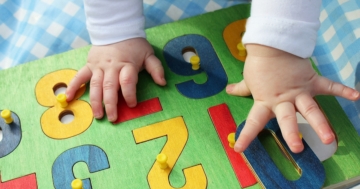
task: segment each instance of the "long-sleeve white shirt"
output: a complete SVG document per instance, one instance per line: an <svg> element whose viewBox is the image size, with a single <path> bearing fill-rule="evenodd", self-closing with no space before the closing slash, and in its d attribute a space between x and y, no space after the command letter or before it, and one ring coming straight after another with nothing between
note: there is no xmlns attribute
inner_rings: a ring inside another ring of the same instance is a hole
<svg viewBox="0 0 360 189"><path fill-rule="evenodd" d="M279 49L304 58L310 57L314 49L318 30L320 24L319 20L321 0L252 0L251 15L247 22L246 31L243 40L244 45L252 43L268 46ZM87 27L93 45L104 45L114 43L128 39L140 37L145 38L144 25L145 19L143 13L143 4L142 0L84 0L86 17L87 17Z"/></svg>

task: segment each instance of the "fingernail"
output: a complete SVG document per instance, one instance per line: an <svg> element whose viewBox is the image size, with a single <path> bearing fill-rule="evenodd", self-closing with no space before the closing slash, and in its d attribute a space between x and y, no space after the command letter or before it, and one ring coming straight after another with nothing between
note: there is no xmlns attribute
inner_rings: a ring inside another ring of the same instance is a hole
<svg viewBox="0 0 360 189"><path fill-rule="evenodd" d="M226 92L232 92L234 88L234 85L228 85L226 88Z"/></svg>
<svg viewBox="0 0 360 189"><path fill-rule="evenodd" d="M243 151L243 145L240 143L235 143L234 147L234 151L240 153Z"/></svg>
<svg viewBox="0 0 360 189"><path fill-rule="evenodd" d="M136 106L136 103L128 103L128 105L127 103L128 107L132 108Z"/></svg>
<svg viewBox="0 0 360 189"><path fill-rule="evenodd" d="M332 133L326 133L322 135L323 140L326 141L332 140L334 138L334 134Z"/></svg>
<svg viewBox="0 0 360 189"><path fill-rule="evenodd" d="M356 90L353 94L353 97L357 98L359 96L359 92L357 91Z"/></svg>
<svg viewBox="0 0 360 189"><path fill-rule="evenodd" d="M114 122L115 121L115 117L111 115L109 116L108 117L108 121L110 122Z"/></svg>
<svg viewBox="0 0 360 189"><path fill-rule="evenodd" d="M302 145L303 144L299 141L295 141L297 142L293 142L292 141L291 146L296 147L298 147Z"/></svg>
<svg viewBox="0 0 360 189"><path fill-rule="evenodd" d="M101 118L101 114L98 112L94 112L94 116L96 119L100 119Z"/></svg>

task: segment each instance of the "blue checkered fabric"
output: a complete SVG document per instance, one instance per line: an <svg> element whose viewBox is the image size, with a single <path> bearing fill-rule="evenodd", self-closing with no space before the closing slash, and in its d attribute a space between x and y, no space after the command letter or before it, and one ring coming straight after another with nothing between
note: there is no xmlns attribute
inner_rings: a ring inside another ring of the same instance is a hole
<svg viewBox="0 0 360 189"><path fill-rule="evenodd" d="M51 55L60 53L90 44L90 39L85 24L85 17L83 5L83 0L69 0L65 1L47 0L30 1L14 0L0 0L0 70L4 69ZM234 5L243 2L248 2L245 0L236 0L234 1L224 0L144 0L144 11L146 18L146 28L174 21Z"/></svg>
<svg viewBox="0 0 360 189"><path fill-rule="evenodd" d="M345 84L350 87L355 88L360 92L360 11L360 1L356 0L336 0L332 1L323 1L320 17L321 25L318 35L317 45L316 46L313 54L313 58L317 65L321 73L321 74L334 81ZM342 98L338 97L337 98L340 104L360 135L360 101L352 102Z"/></svg>
<svg viewBox="0 0 360 189"><path fill-rule="evenodd" d="M61 1L49 0L33 1L11 0L0 0L0 69L3 69L58 53L89 44L89 36L84 25L85 17L81 0Z"/></svg>
<svg viewBox="0 0 360 189"><path fill-rule="evenodd" d="M47 0L28 1L16 0L0 0L0 70L8 68L47 56L60 53L90 44L89 36L85 26L85 17L82 0L69 0L65 1ZM321 73L326 77L338 82L343 83L360 91L360 70L359 66L360 58L360 0L338 0L330 1L324 0L320 18L322 24L319 31L319 35L313 58ZM144 0L144 11L146 18L146 26L147 28L197 15L241 3L248 3L249 0ZM360 134L360 102L351 102L341 98L337 98L349 118Z"/></svg>

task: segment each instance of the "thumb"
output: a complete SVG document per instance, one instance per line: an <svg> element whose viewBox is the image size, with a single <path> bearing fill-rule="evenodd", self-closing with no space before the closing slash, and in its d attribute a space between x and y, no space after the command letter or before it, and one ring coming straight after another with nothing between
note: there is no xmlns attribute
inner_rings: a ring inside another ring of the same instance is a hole
<svg viewBox="0 0 360 189"><path fill-rule="evenodd" d="M240 96L250 96L251 94L251 93L246 84L244 80L241 81L241 82L234 84L229 84L226 88L226 92L231 95Z"/></svg>

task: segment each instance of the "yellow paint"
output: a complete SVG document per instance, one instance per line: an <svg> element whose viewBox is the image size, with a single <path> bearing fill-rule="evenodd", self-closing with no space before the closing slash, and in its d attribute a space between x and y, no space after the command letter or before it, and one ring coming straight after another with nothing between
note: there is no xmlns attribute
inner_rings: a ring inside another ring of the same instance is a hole
<svg viewBox="0 0 360 189"><path fill-rule="evenodd" d="M190 62L192 66L193 71L194 70L198 70L200 67L200 60L199 56L195 55L197 56L193 56L190 58Z"/></svg>
<svg viewBox="0 0 360 189"><path fill-rule="evenodd" d="M1 112L1 116L4 120L6 124L9 124L13 122L13 120L11 116L11 111L6 109Z"/></svg>
<svg viewBox="0 0 360 189"><path fill-rule="evenodd" d="M169 189L173 188L170 184L169 175L176 162L184 148L186 144L188 137L188 133L187 128L182 117L172 118L172 119L153 124L148 126L133 130L134 137L137 144L143 142L165 136L167 136L167 141L164 147L161 152L163 154L167 154L168 158L167 162L168 166L168 169L161 169L155 162L150 171L148 175L148 180L150 188L154 188ZM184 173L186 181L185 185L180 188L187 188L192 189L194 188L199 189L207 187L207 179L204 171L201 165L195 165L195 166L184 169Z"/></svg>
<svg viewBox="0 0 360 189"><path fill-rule="evenodd" d="M66 95L64 94L59 94L56 98L62 108L64 108L68 106L68 104L66 100Z"/></svg>
<svg viewBox="0 0 360 189"><path fill-rule="evenodd" d="M235 133L231 133L229 134L227 140L228 138L229 146L232 148L234 148L235 142Z"/></svg>
<svg viewBox="0 0 360 189"><path fill-rule="evenodd" d="M81 179L74 179L71 184L72 189L83 189L83 184Z"/></svg>
<svg viewBox="0 0 360 189"><path fill-rule="evenodd" d="M156 160L159 165L161 169L165 169L168 168L167 160L168 158L165 154L161 153L158 155L157 154Z"/></svg>
<svg viewBox="0 0 360 189"><path fill-rule="evenodd" d="M44 112L44 113L41 117L41 124L43 132L50 138L59 139L63 139L72 137L77 135L85 131L91 125L93 118L93 114L90 106L87 102L79 100L75 100L70 103L66 108L63 108L58 105L51 108ZM74 115L74 119L72 122L65 124L60 121L60 115L65 112L70 112Z"/></svg>
<svg viewBox="0 0 360 189"><path fill-rule="evenodd" d="M244 20L239 20L234 22L230 24L224 29L223 36L225 42L232 55L237 59L243 62L245 61L246 56L240 56L238 47L237 47L240 42L241 44L242 36L241 34L245 32L245 29L246 19L242 19Z"/></svg>
<svg viewBox="0 0 360 189"><path fill-rule="evenodd" d="M54 93L54 87L57 85L62 83L67 85L70 81L75 75L77 71L71 70L60 70L55 72L50 73L41 78L37 84L35 89L36 95L37 100L39 104L50 107L41 117L41 126L43 131L48 137L56 139L63 139L72 137L77 135L85 131L91 124L93 119L93 115L92 110L90 106L87 102L80 100L76 100L86 91L84 86L78 91L74 100L70 102L67 102L67 106L64 107L63 104L58 102L56 97ZM72 122L65 124L60 121L61 116L66 113L70 113L74 115L74 119ZM60 94L60 101L66 101L66 97L64 94L62 99Z"/></svg>
<svg viewBox="0 0 360 189"><path fill-rule="evenodd" d="M242 42L239 42L237 46L237 48L239 52L239 56L242 57L246 57L247 53L247 52L244 45L243 46Z"/></svg>
<svg viewBox="0 0 360 189"><path fill-rule="evenodd" d="M77 71L68 69L64 70L60 70L53 72L50 73L41 78L38 82L35 88L35 92L36 98L39 104L43 106L49 107L53 106L57 103L55 94L54 93L54 87L60 84L64 84L68 86L70 82L75 75L76 75ZM86 88L84 84L77 92L74 99L77 99L81 97L84 93Z"/></svg>

